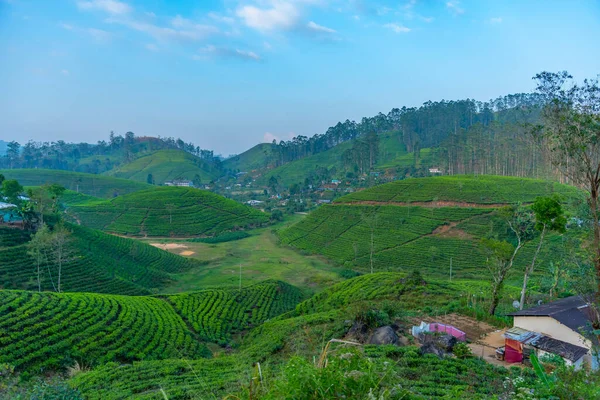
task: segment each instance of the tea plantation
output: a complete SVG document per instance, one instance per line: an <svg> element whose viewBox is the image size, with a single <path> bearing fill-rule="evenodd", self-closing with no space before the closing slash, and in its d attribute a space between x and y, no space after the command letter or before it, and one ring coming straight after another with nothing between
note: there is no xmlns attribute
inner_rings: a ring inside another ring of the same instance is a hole
<svg viewBox="0 0 600 400"><path fill-rule="evenodd" d="M373 187L367 190L356 192L339 198L336 202L343 203L370 202L381 203L453 202L463 203L488 204L528 203L534 201L536 197L557 194L567 197L577 195L578 191L574 187L547 181L515 177L482 175L478 176L453 175L424 178L411 178Z"/></svg>
<svg viewBox="0 0 600 400"><path fill-rule="evenodd" d="M122 362L174 358L199 358L211 355L202 343L211 341L227 344L232 334L259 324L270 318L293 309L301 299L299 290L282 282L268 281L239 290L201 292L170 296L161 298L120 296L85 293L40 293L4 290L0 292L0 364L7 363L19 370L34 371L61 370L77 361L92 365L115 361Z"/></svg>
<svg viewBox="0 0 600 400"><path fill-rule="evenodd" d="M369 271L372 263L375 271L403 270L408 271L416 269L430 276L448 277L451 263L454 277L466 279L487 279L487 271L484 267L486 258L480 243L481 238L492 236L502 238L507 236L509 227L496 216L496 208L515 202L532 202L538 196L559 193L565 197L577 195L577 191L573 188L562 185L540 181L515 178L493 177L449 177L409 179L379 186L338 198L334 204L324 205L296 224L279 232L282 243L317 254L322 254L350 268ZM540 262L551 259L563 251L562 238L557 235L548 235L540 257ZM526 245L516 259L517 269L531 262L537 239ZM414 205L408 205L407 199L414 199ZM373 256L371 261L371 244Z"/></svg>
<svg viewBox="0 0 600 400"><path fill-rule="evenodd" d="M139 190L148 189L151 185L139 182L100 175L57 170L33 169L11 169L9 170L0 170L0 174L2 174L8 179L14 179L24 186L40 186L47 183L56 183L61 185L70 190L92 196L103 198L109 198L134 192Z"/></svg>
<svg viewBox="0 0 600 400"><path fill-rule="evenodd" d="M293 309L300 301L302 297L301 292L296 288L283 282L268 281L254 285L240 291L231 289L227 290L207 290L200 292L169 296L168 299L180 315L192 325L194 329L203 340L225 344L230 340L231 335L252 328L273 317Z"/></svg>
<svg viewBox="0 0 600 400"><path fill-rule="evenodd" d="M124 178L139 182L147 183L148 175L151 174L155 184L162 184L166 181L177 179L183 179L192 180L197 174L203 183L207 183L217 177L220 172L211 170L213 167L207 162L191 154L181 150L160 150L136 159L129 163L120 166L105 173L118 178Z"/></svg>
<svg viewBox="0 0 600 400"><path fill-rule="evenodd" d="M169 274L201 267L201 263L166 252L141 242L115 236L77 225L67 225L72 234L72 255L62 268L62 291L75 292L90 292L135 295L149 294L159 290L172 280ZM37 270L35 262L27 253L26 243L30 240L30 234L19 229L0 227L0 288L11 289L37 290ZM54 290L57 278L56 268L52 263L44 262L41 268L41 282L42 290Z"/></svg>
<svg viewBox="0 0 600 400"><path fill-rule="evenodd" d="M82 224L89 227L123 235L144 236L178 237L212 235L227 231L258 226L269 221L269 215L244 205L204 190L179 187L157 187L152 189L141 191L102 202L93 201L89 203L76 204L69 207L67 211Z"/></svg>
<svg viewBox="0 0 600 400"><path fill-rule="evenodd" d="M123 366L109 364L75 377L71 382L89 399L113 399L128 398L151 399L187 399L222 398L228 394L233 398L311 398L318 380L336 376L335 381L323 383L326 388L338 381L342 382L338 390L347 390L346 399L359 391L358 383L362 377L369 380L365 390L398 386L407 391L401 398L420 399L443 397L450 393L456 394L453 398L484 399L491 395L502 393L505 378L516 374L505 369L492 366L478 359L463 360L452 358L440 359L434 356L421 356L413 345L404 348L367 346L358 351L342 347L330 353L328 366L324 369L317 368L313 359L322 352L324 344L332 338L342 338L348 329L343 321L354 317L363 306L391 305L399 313L422 313L429 308L449 309L456 291L461 289L461 283L423 282L401 273L378 273L351 279L335 285L321 294L298 305L294 311L278 316L254 328L243 339L238 349L231 354L212 359L189 360L143 361ZM255 362L261 362L260 373ZM297 384L288 386L288 379ZM347 374L359 370L361 374Z"/></svg>

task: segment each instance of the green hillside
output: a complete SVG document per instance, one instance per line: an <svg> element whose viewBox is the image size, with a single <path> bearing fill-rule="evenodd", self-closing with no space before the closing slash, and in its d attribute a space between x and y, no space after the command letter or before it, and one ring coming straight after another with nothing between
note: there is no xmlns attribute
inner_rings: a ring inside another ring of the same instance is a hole
<svg viewBox="0 0 600 400"><path fill-rule="evenodd" d="M0 291L0 364L8 363L17 369L30 371L61 370L72 365L76 360L87 365L95 365L113 361L124 363L139 360L199 358L211 355L202 341L211 341L225 344L230 340L231 334L259 325L264 321L294 308L300 300L299 290L282 282L269 281L237 290L208 291L169 296L164 298L138 297L75 293L37 293L18 291Z"/></svg>
<svg viewBox="0 0 600 400"><path fill-rule="evenodd" d="M241 228L247 228L268 222L268 215L252 208L207 191L198 189L177 187L156 187L154 188L100 202L96 201L72 206L67 210L83 225L113 233L136 236L169 236L178 237L208 235Z"/></svg>
<svg viewBox="0 0 600 400"><path fill-rule="evenodd" d="M202 263L175 255L141 242L111 235L77 225L68 225L68 229L72 231L72 259L64 265L61 277L61 290L68 292L91 292L117 294L138 295L148 294L158 291L173 282L172 273L182 272L201 267ZM30 238L28 233L19 229L0 227L0 289L38 290L36 263L28 254L26 244ZM57 278L57 267L50 263L43 263L41 270L41 290L54 290Z"/></svg>
<svg viewBox="0 0 600 400"><path fill-rule="evenodd" d="M207 183L218 176L218 171L213 171L213 167L208 163L196 156L181 150L159 150L143 156L107 172L105 174L121 178L126 178L134 181L146 183L149 174L151 174L155 184L162 184L166 181L177 179L182 179L193 180L197 174L203 183Z"/></svg>
<svg viewBox="0 0 600 400"><path fill-rule="evenodd" d="M539 196L558 194L566 196L573 196L577 194L577 189L554 182L524 178L493 176L483 176L456 175L425 178L411 178L390 183L350 194L336 200L339 203L350 203L371 202L392 204L396 203L445 202L486 204L531 203Z"/></svg>
<svg viewBox="0 0 600 400"><path fill-rule="evenodd" d="M236 289L216 290L206 290L201 292L180 294L169 296L168 299L178 313L190 324L201 339L222 344L229 342L232 334L238 333L252 328L269 319L293 309L301 300L301 292L295 287L280 281L265 281L265 282L253 285L240 291Z"/></svg>
<svg viewBox="0 0 600 400"><path fill-rule="evenodd" d="M502 177L454 177L444 177L409 179L386 184L339 198L334 204L322 206L298 223L279 232L283 243L314 253L324 255L350 268L369 271L371 266L371 231L373 235L373 266L376 271L417 269L432 276L448 277L451 262L454 277L473 279L487 278L487 271L483 267L487 258L480 244L480 239L492 235L502 238L508 235L507 226L496 216L495 208L505 204L520 202L532 202L537 196L558 193L568 196L576 194L576 189L559 184L527 179ZM559 257L563 249L561 236L549 235L542 251L540 262ZM533 240L525 247L516 260L518 269L530 262L537 241Z"/></svg>
<svg viewBox="0 0 600 400"><path fill-rule="evenodd" d="M288 163L276 168L265 171L258 181L262 184L266 184L272 176L278 178L280 184L287 187L295 183L301 183L321 166L330 169L335 168L334 178L341 179L345 178L347 172L342 159L342 154L353 146L354 141L346 141L326 151ZM375 171L383 171L390 168L406 168L415 165L415 157L413 153L408 153L397 132L393 131L379 134L379 158L375 167ZM434 162L430 149L421 149L419 165L433 166Z"/></svg>
<svg viewBox="0 0 600 400"><path fill-rule="evenodd" d="M260 379L255 362L260 361L263 380L270 384L254 387L254 398L310 398L312 385L317 384L320 374L334 374L341 382L346 398L354 398L362 390L385 387L401 387L409 391L401 398L424 399L454 393L456 399L485 399L504 390L502 383L506 377L518 372L493 366L477 358L462 360L450 357L441 359L430 355L420 356L415 346L398 347L365 345L356 353L349 347L331 347L327 369L316 369L315 364L326 342L333 338L343 338L349 327L343 320L351 320L366 307L380 307L387 304L386 316L406 322L402 316L453 311L463 306L464 297L456 297L464 289L461 283L420 282L400 273L378 273L355 278L335 285L321 294L298 305L295 310L272 319L251 330L236 351L213 359L150 361L135 362L131 365L119 366L113 363L75 377L70 383L90 399L118 399L123 398L154 399L222 398L227 394L240 398L249 398L247 391L251 381ZM347 374L356 369L365 374L374 373L375 380L363 388L358 383L363 375ZM297 392L277 392L286 379L295 379ZM343 362L350 355L352 362ZM534 377L525 373L525 377L530 380Z"/></svg>
<svg viewBox="0 0 600 400"><path fill-rule="evenodd" d="M0 170L0 174L2 174L8 179L17 179L22 186L40 186L47 183L56 183L61 185L70 190L92 196L103 198L109 198L149 188L151 186L144 183L136 182L130 180L91 174L57 170L33 169L11 169L9 170Z"/></svg>
<svg viewBox="0 0 600 400"><path fill-rule="evenodd" d="M270 143L261 143L238 155L229 158L223 161L223 167L229 170L247 172L267 167L274 159L273 148L274 146Z"/></svg>

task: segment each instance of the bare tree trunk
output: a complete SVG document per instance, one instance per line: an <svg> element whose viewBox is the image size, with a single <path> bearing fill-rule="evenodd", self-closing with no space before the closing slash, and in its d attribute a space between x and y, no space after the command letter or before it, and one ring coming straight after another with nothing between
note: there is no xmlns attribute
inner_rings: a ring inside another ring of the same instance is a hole
<svg viewBox="0 0 600 400"><path fill-rule="evenodd" d="M533 258L532 262L530 266L526 268L524 276L523 286L522 286L520 302L519 309L522 310L524 305L525 298L528 280L530 275L532 274L535 267L535 264L543 242L545 234L546 229L546 225L544 225L541 233L540 240Z"/></svg>
<svg viewBox="0 0 600 400"><path fill-rule="evenodd" d="M373 273L373 260L374 242L374 235L373 228L371 228L371 236L370 255L370 265L371 273Z"/></svg>

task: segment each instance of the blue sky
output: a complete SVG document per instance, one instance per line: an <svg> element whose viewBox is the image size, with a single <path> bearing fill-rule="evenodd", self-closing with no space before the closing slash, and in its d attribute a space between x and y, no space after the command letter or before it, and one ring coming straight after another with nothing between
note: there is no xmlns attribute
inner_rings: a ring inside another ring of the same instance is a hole
<svg viewBox="0 0 600 400"><path fill-rule="evenodd" d="M533 88L532 75L543 70L569 70L576 78L595 77L600 71L600 2L593 0L554 1L550 0L496 0L492 1L442 0L369 1L359 0L0 0L0 140L93 141L106 139L111 129L120 134L130 130L139 135L174 136L226 155L242 151L259 142L320 133L338 121L385 113L394 107L417 106L428 100L472 98L483 100L510 93L529 91Z"/></svg>

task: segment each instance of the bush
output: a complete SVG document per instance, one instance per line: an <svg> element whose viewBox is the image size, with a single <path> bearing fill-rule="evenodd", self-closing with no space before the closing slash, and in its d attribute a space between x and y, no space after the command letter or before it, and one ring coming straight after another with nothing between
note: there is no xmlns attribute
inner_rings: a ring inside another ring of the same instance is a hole
<svg viewBox="0 0 600 400"><path fill-rule="evenodd" d="M469 358L473 355L471 350L468 346L468 345L462 342L460 342L455 345L453 349L453 353L457 358L462 359Z"/></svg>

